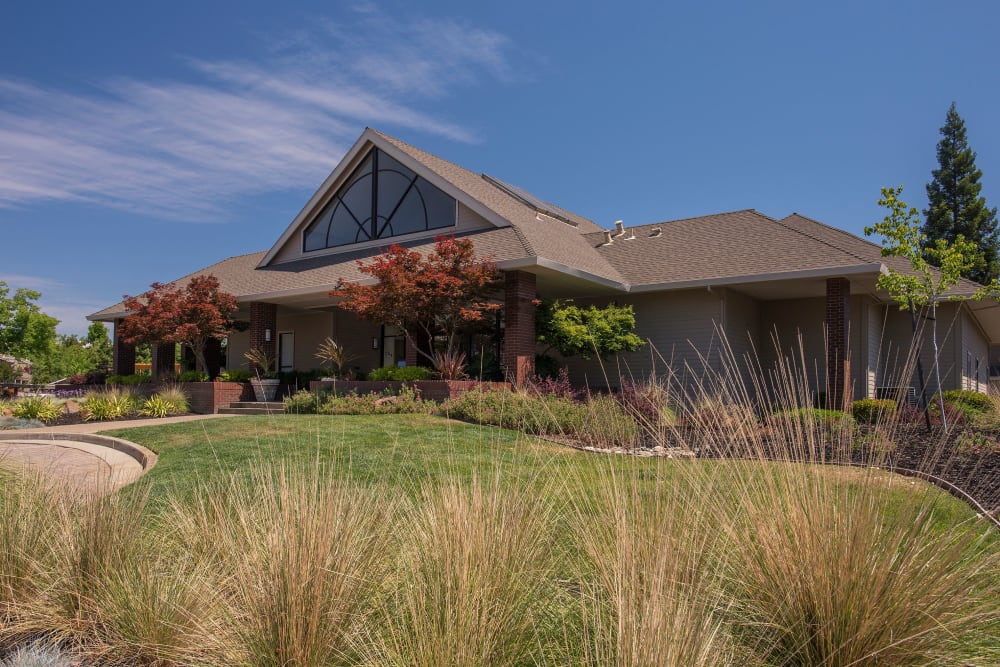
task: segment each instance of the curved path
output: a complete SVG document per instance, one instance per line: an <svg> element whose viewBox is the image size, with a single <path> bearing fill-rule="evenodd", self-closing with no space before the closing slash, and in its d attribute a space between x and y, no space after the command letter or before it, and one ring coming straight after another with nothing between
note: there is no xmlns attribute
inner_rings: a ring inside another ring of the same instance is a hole
<svg viewBox="0 0 1000 667"><path fill-rule="evenodd" d="M110 493L137 480L157 462L155 453L139 445L121 439L98 435L98 431L182 422L217 417L225 415L192 415L174 418L95 423L0 432L0 466L25 474L36 475L50 485L62 487L76 496Z"/></svg>

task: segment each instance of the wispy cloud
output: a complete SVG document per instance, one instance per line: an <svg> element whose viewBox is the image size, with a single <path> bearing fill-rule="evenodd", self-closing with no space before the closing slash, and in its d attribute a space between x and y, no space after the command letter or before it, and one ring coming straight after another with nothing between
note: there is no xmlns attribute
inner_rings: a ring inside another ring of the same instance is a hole
<svg viewBox="0 0 1000 667"><path fill-rule="evenodd" d="M372 4L361 4L342 20L319 22L315 28L282 39L263 61L182 61L189 76L161 82L114 78L87 92L56 90L22 80L0 79L0 207L15 207L48 200L86 202L155 216L197 221L215 219L225 211L227 202L242 194L282 191L318 183L356 137L359 128L365 124L423 132L463 142L476 142L475 131L421 108L485 79L507 81L511 78L505 36L450 19L406 21L388 16Z"/></svg>

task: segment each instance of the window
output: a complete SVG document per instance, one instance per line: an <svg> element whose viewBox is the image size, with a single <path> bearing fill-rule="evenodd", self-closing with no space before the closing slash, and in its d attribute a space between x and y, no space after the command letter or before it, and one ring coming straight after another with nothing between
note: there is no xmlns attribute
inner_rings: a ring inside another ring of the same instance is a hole
<svg viewBox="0 0 1000 667"><path fill-rule="evenodd" d="M303 248L306 252L430 230L451 227L456 224L456 204L455 200L379 149L372 149L314 221L303 234Z"/></svg>

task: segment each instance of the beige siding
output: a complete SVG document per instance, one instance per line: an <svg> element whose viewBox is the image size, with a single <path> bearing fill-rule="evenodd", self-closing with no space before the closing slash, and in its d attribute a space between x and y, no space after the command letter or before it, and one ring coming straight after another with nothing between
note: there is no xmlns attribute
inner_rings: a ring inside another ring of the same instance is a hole
<svg viewBox="0 0 1000 667"><path fill-rule="evenodd" d="M826 360L824 323L825 313L825 298L810 298L762 302L760 314L760 364L765 373L774 372L781 365L791 364L801 372L804 366L812 392L825 392Z"/></svg>
<svg viewBox="0 0 1000 667"><path fill-rule="evenodd" d="M880 355L880 386L906 386L919 387L915 365L910 370L912 377L906 377L906 362L909 356L912 343L912 329L910 312L900 311L896 305L888 305L885 317L885 324ZM937 308L937 332L941 383L944 390L962 387L962 322L958 304L946 303ZM918 317L919 356L923 366L928 397L937 390L932 332L933 321L926 317Z"/></svg>
<svg viewBox="0 0 1000 667"><path fill-rule="evenodd" d="M988 387L988 358L989 346L979 327L966 310L962 308L961 321L961 387L973 391L986 392Z"/></svg>
<svg viewBox="0 0 1000 667"><path fill-rule="evenodd" d="M459 202L458 205L456 232L463 232L478 229L488 229L495 226L494 225L465 205Z"/></svg>
<svg viewBox="0 0 1000 667"><path fill-rule="evenodd" d="M701 355L708 359L712 368L718 370L721 348L718 328L722 327L723 296L719 291L697 290L684 290L648 295L636 295L617 300L621 305L633 304L636 321L636 334L650 342L636 352L624 354L603 364L576 359L567 360L571 378L576 383L586 382L593 386L617 385L619 377L642 379L653 373L664 374L668 364L677 372L688 378L692 374L699 376L706 370ZM607 304L606 300L593 302L599 305ZM585 300L577 300L583 306Z"/></svg>
<svg viewBox="0 0 1000 667"><path fill-rule="evenodd" d="M744 386L751 392L754 383L750 373L757 363L757 356L760 346L759 337L761 304L753 298L728 289L725 294L725 323L724 330L732 355L732 360L739 369Z"/></svg>
<svg viewBox="0 0 1000 667"><path fill-rule="evenodd" d="M871 398L876 397L876 388L879 384L879 374L881 370L879 366L880 355L883 341L882 337L885 308L877 304L867 304L866 337L867 347L866 354L865 383L865 396Z"/></svg>

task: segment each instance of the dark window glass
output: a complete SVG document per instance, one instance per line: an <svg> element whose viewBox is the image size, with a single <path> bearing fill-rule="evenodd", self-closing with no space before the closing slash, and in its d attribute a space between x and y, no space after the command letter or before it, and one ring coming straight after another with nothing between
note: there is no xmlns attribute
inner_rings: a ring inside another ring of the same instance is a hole
<svg viewBox="0 0 1000 667"><path fill-rule="evenodd" d="M303 249L309 251L429 230L454 226L456 219L456 207L455 200L388 155L374 148L363 162L304 233Z"/></svg>

